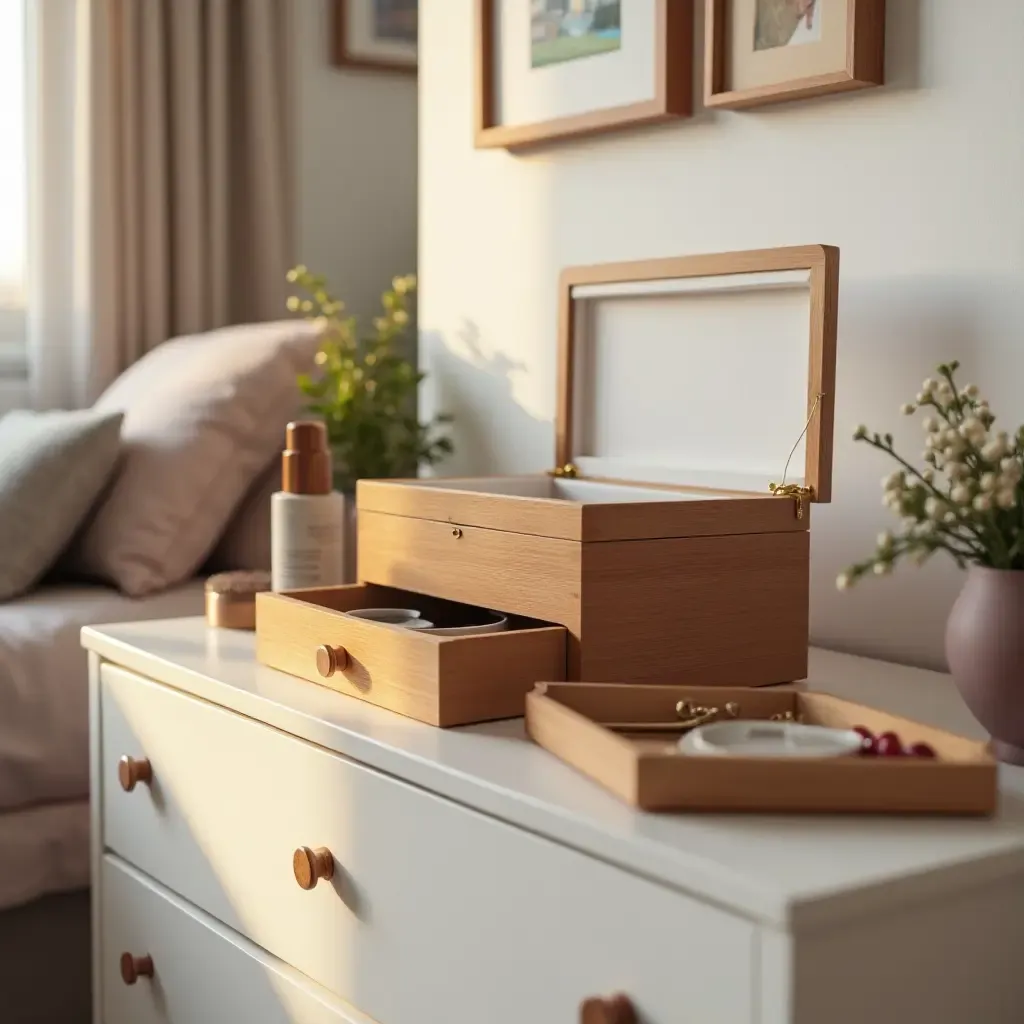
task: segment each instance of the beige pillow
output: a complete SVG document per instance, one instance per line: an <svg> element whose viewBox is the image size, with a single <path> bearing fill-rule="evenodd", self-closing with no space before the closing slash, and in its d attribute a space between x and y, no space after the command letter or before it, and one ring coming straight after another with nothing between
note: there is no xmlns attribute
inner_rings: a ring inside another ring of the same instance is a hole
<svg viewBox="0 0 1024 1024"><path fill-rule="evenodd" d="M281 489L281 461L279 456L275 456L268 467L260 474L232 515L209 560L207 568L210 572L237 570L267 570L271 568L270 508L271 496Z"/></svg>
<svg viewBox="0 0 1024 1024"><path fill-rule="evenodd" d="M130 596L143 596L176 583L194 574L216 543L232 513L261 470L282 447L286 423L292 418L299 398L296 375L312 370L319 337L312 326L297 320L233 327L167 341L124 372L96 402L95 412L124 411L122 465L110 491L68 556L68 569L112 582Z"/></svg>
<svg viewBox="0 0 1024 1024"><path fill-rule="evenodd" d="M7 600L29 590L48 570L66 546L114 472L120 446L121 414L102 414L91 410L36 413L18 410L0 419L0 600Z"/></svg>

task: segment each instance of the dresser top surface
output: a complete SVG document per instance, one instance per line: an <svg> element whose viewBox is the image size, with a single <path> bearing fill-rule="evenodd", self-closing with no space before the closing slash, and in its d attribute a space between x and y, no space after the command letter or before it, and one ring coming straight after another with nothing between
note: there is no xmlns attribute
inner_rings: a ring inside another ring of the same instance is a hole
<svg viewBox="0 0 1024 1024"><path fill-rule="evenodd" d="M200 617L84 628L83 644L108 661L314 743L433 792L558 841L752 919L800 930L892 908L896 902L948 897L953 889L971 887L1024 873L1024 769L1001 767L1001 809L993 820L798 816L649 814L632 809L527 739L520 719L443 731L257 664L253 633L208 628ZM984 737L945 675L837 653L811 649L809 686L975 737Z"/></svg>

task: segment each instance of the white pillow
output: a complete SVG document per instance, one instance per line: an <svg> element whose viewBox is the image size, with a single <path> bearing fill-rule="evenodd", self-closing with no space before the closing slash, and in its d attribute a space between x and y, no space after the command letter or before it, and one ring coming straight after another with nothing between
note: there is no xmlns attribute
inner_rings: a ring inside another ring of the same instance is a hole
<svg viewBox="0 0 1024 1024"><path fill-rule="evenodd" d="M40 413L18 410L0 418L0 600L7 600L27 591L45 574L74 535L114 471L120 449L122 413L114 411L60 411Z"/></svg>
<svg viewBox="0 0 1024 1024"><path fill-rule="evenodd" d="M283 446L285 426L294 415L300 397L295 376L312 371L319 338L312 325L298 320L220 329L164 342L123 373L97 401L95 411L124 413L122 464L110 491L69 554L68 569L112 582L130 596L143 596L193 576L220 537L232 513L261 470Z"/></svg>

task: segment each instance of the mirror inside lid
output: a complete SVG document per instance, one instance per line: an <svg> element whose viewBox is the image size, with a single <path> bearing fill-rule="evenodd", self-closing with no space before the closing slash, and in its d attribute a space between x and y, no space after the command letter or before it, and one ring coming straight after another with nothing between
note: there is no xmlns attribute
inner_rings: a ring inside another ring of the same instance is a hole
<svg viewBox="0 0 1024 1024"><path fill-rule="evenodd" d="M766 494L771 482L810 489L806 496L815 501L830 500L839 250L824 245L787 248L575 268L563 272L561 287L559 410L557 420L556 465L584 477Z"/></svg>

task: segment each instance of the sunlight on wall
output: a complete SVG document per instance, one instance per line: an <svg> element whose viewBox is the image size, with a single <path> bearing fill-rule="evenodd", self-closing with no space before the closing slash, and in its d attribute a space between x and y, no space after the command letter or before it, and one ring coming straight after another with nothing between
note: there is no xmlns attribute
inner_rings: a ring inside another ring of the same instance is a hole
<svg viewBox="0 0 1024 1024"><path fill-rule="evenodd" d="M25 32L24 5L16 0L6 0L0 7L0 136L3 140L0 150L0 307L20 303L24 285L26 200L25 145L25 75L24 52Z"/></svg>

